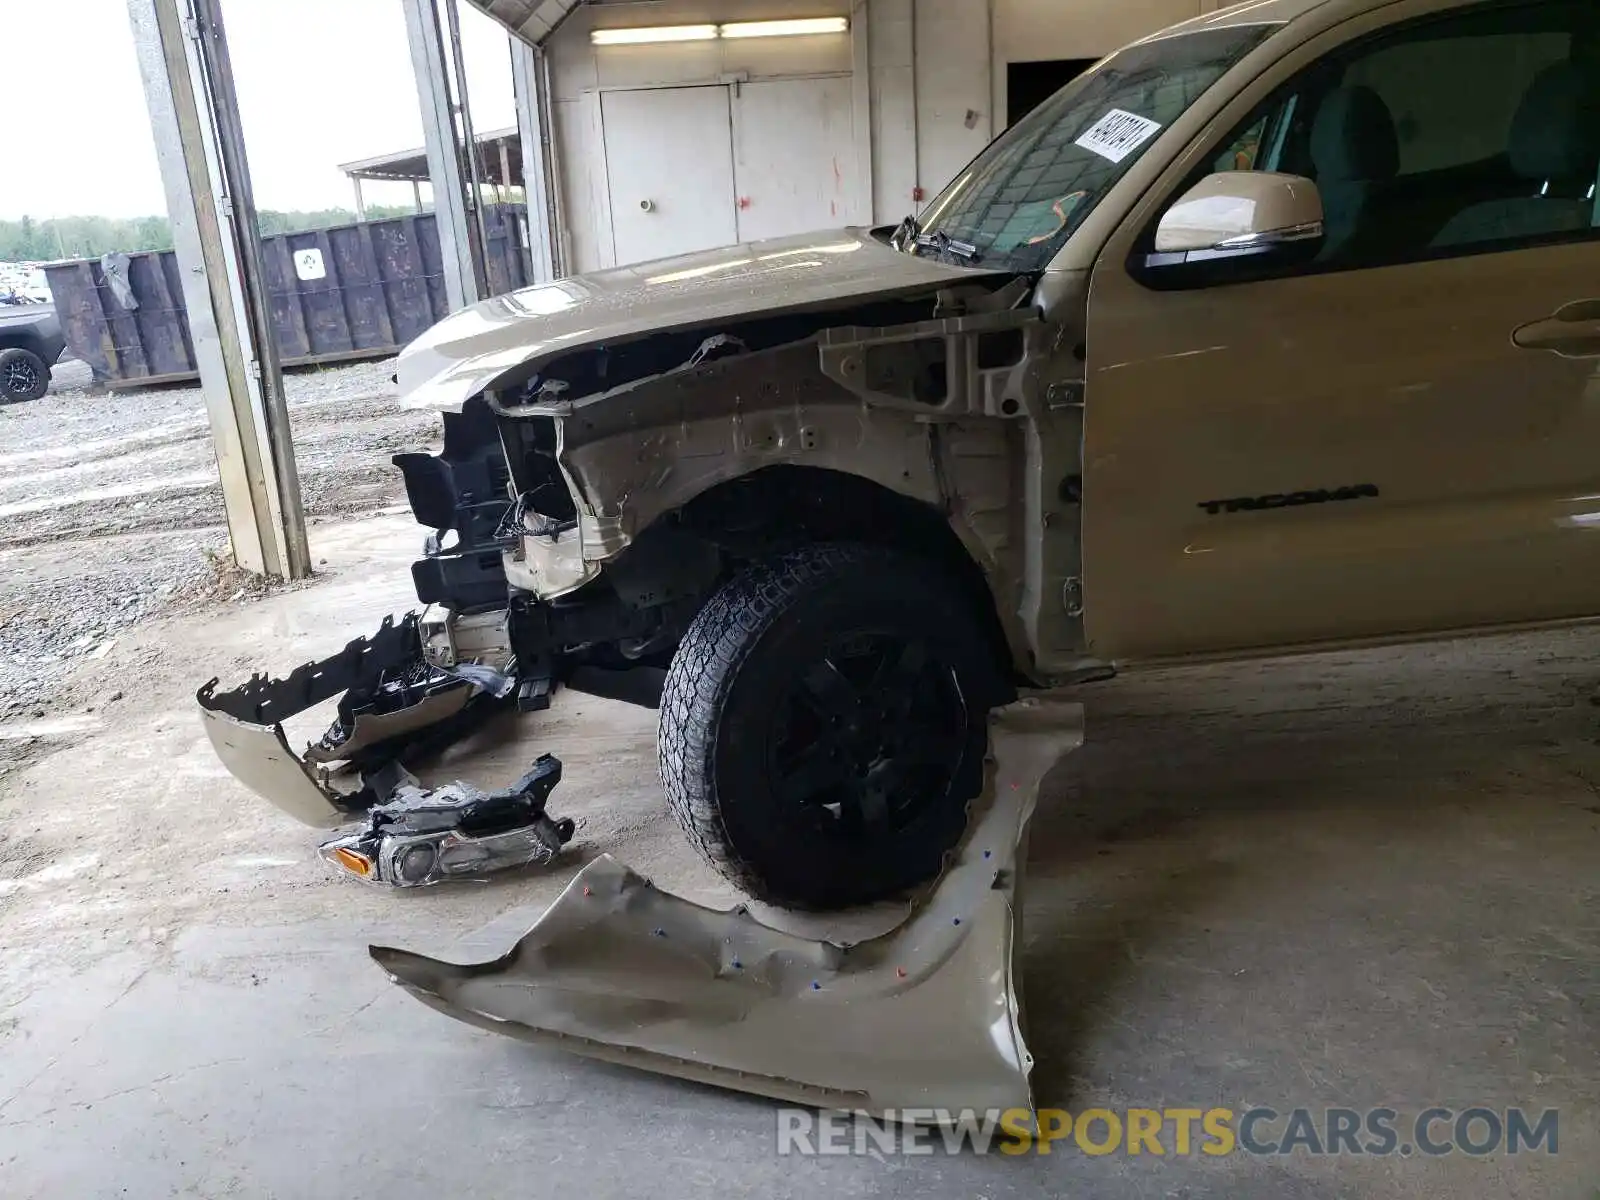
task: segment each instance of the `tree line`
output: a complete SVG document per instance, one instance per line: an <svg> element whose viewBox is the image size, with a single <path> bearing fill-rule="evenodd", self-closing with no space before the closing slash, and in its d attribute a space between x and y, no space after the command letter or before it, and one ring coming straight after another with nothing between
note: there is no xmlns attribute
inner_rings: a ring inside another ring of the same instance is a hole
<svg viewBox="0 0 1600 1200"><path fill-rule="evenodd" d="M170 250L173 244L169 220L164 216L117 219L95 216L80 216L38 220L25 215L18 220L0 220L0 261L16 262L48 261L58 259L96 258L108 253ZM260 211L260 226L263 236L317 229L356 222L356 214L350 209L334 208L308 211ZM368 205L368 219L408 215L415 210L409 205Z"/></svg>

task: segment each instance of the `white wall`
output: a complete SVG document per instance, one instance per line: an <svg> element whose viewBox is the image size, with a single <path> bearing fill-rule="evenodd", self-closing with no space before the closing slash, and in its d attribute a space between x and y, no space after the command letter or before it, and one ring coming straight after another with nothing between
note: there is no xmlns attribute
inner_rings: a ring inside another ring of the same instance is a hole
<svg viewBox="0 0 1600 1200"><path fill-rule="evenodd" d="M991 108L990 25L988 7L980 0L868 0L874 155L874 220L886 224L920 208L992 139L995 124Z"/></svg>
<svg viewBox="0 0 1600 1200"><path fill-rule="evenodd" d="M875 223L891 222L919 207L912 195L918 181L918 122L915 114L912 36L912 11L915 0L868 0L873 158L873 214Z"/></svg>
<svg viewBox="0 0 1600 1200"><path fill-rule="evenodd" d="M916 73L919 120L922 132L919 138L919 182L930 199L984 148L1004 124L992 111L990 15L983 4L965 0L917 0L916 39Z"/></svg>
<svg viewBox="0 0 1600 1200"><path fill-rule="evenodd" d="M997 63L1062 59L1097 58L1163 27L1221 6L1201 0L993 0L995 51Z"/></svg>
<svg viewBox="0 0 1600 1200"><path fill-rule="evenodd" d="M1230 5L1234 0L993 0L993 109L999 116L995 129L1001 129L1007 109L1006 64L1015 62L1100 58L1127 44L1167 26Z"/></svg>
<svg viewBox="0 0 1600 1200"><path fill-rule="evenodd" d="M586 6L576 11L548 44L555 129L561 161L568 262L579 272L615 265L599 98L601 89L706 84L742 77L752 80L852 72L851 40L837 36L723 40L674 44L594 47L589 39L592 29L634 25L664 25L850 14L852 0L665 0L647 5Z"/></svg>
<svg viewBox="0 0 1600 1200"><path fill-rule="evenodd" d="M875 221L890 222L916 207L915 188L930 199L1004 127L1007 109L1006 66L1010 62L1097 58L1166 26L1225 6L1231 0L987 0L869 0L875 167L874 181Z"/></svg>
<svg viewBox="0 0 1600 1200"><path fill-rule="evenodd" d="M595 49L588 38L595 27L847 14L866 25L869 59L872 156L871 219L890 224L929 200L1004 127L1006 63L1098 57L1169 24L1224 6L1222 0L661 0L647 5L584 6L565 23L550 44L555 125L563 167L563 198L568 230L568 260L579 272L614 265L598 99L600 88L716 83L742 73L751 79L852 72L852 38L790 38Z"/></svg>

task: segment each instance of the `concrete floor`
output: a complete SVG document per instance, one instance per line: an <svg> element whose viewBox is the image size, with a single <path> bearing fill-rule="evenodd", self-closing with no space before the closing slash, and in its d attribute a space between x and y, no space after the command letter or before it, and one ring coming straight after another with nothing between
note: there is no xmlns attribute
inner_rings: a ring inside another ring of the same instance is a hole
<svg viewBox="0 0 1600 1200"><path fill-rule="evenodd" d="M1090 1157L1060 1146L1052 1156L777 1158L773 1104L527 1047L447 1021L394 989L365 957L372 940L435 952L495 918L514 931L553 897L588 850L606 849L673 890L722 904L734 897L695 860L662 808L653 774L653 714L571 694L475 757L484 778L511 778L539 748L556 751L568 768L552 809L581 819L571 864L541 876L409 894L384 894L332 876L311 854L316 836L240 790L214 761L191 706L197 683L318 656L405 602L416 528L392 518L314 530L327 576L312 586L205 616L147 626L120 642L101 669L124 698L38 724L45 750L0 785L0 1197L653 1195L1130 1196L1280 1200L1385 1196L1595 1198L1600 1179L1600 748L1600 630L1132 676L1085 690L1090 742L1054 781L1034 827L1023 959L1038 1103L1073 1108L1430 1107L1560 1108L1560 1153L1505 1157Z"/></svg>

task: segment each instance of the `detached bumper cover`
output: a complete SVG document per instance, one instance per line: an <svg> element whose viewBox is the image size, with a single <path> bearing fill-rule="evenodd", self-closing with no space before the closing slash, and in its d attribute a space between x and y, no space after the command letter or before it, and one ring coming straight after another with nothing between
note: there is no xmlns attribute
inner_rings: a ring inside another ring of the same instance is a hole
<svg viewBox="0 0 1600 1200"><path fill-rule="evenodd" d="M354 810L344 807L341 797L327 781L327 776L293 753L279 724L265 725L242 721L219 709L207 708L204 688L198 698L207 735L224 767L242 784L283 811L306 824L331 829L348 823L355 818Z"/></svg>
<svg viewBox="0 0 1600 1200"><path fill-rule="evenodd" d="M423 659L416 613L397 621L386 617L375 635L356 639L332 657L300 667L281 680L258 675L234 690L218 693L215 678L199 689L196 697L209 740L225 767L244 785L303 823L324 828L349 824L379 798L364 783L344 792L333 783L335 762L362 773L449 744L477 726L499 698L483 690L478 683L429 666ZM338 717L323 737L297 756L289 747L281 722L335 696L340 697Z"/></svg>
<svg viewBox="0 0 1600 1200"><path fill-rule="evenodd" d="M607 855L589 864L507 954L490 961L458 966L398 949L372 947L371 954L396 982L431 1007L475 1026L614 1062L808 1105L885 1114L931 1108L1031 1108L1031 1058L1025 1046L1015 952L1027 828L1043 778L1082 741L1081 706L1040 696L998 710L991 720L991 762L968 836L947 873L894 931L853 944L811 939L772 928L741 908L718 912L666 893Z"/></svg>

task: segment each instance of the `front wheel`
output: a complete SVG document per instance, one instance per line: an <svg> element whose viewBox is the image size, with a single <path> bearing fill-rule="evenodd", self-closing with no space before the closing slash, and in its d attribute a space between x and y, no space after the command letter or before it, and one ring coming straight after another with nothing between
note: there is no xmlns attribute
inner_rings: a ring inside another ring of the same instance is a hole
<svg viewBox="0 0 1600 1200"><path fill-rule="evenodd" d="M824 544L798 549L751 568L727 583L702 609L675 653L662 696L659 738L660 768L671 809L703 856L722 874L758 899L811 908L840 908L882 900L934 876L964 831L969 804L981 790L989 708L1004 699L1005 685L984 627L959 589L933 565L895 552L854 544Z"/></svg>
<svg viewBox="0 0 1600 1200"><path fill-rule="evenodd" d="M40 356L24 348L14 347L0 351L0 402L36 401L47 393L50 379L49 367Z"/></svg>

